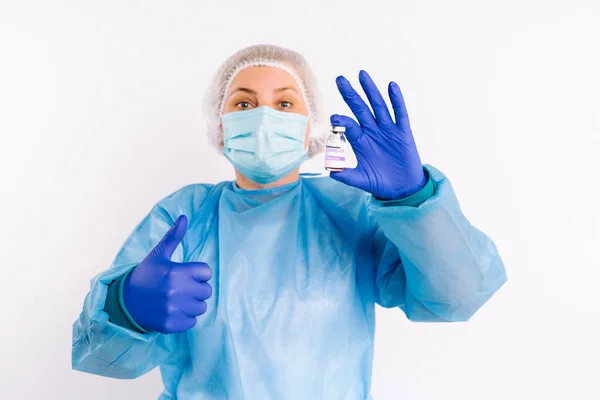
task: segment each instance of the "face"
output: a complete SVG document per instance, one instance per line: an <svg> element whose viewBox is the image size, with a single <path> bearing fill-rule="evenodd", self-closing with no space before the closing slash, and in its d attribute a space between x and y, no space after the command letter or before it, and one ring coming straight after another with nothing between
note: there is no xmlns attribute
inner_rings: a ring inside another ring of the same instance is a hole
<svg viewBox="0 0 600 400"><path fill-rule="evenodd" d="M296 113L309 116L308 108L298 85L293 77L282 69L270 67L257 66L243 69L233 80L225 99L223 113L236 112L241 112L263 106L267 106L279 111ZM305 140L305 147L308 147L309 133L309 126L307 125Z"/></svg>

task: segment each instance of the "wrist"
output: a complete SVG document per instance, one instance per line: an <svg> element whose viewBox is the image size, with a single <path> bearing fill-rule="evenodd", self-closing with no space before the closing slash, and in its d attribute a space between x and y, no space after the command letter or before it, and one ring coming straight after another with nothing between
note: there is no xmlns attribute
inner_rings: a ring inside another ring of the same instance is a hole
<svg viewBox="0 0 600 400"><path fill-rule="evenodd" d="M374 195L375 199L382 201L387 201L402 200L410 197L424 189L429 181L429 176L425 168L421 167L421 174L420 178L417 178L413 181L418 182L413 184L405 188L401 191L393 191L393 193L390 193L384 197L381 197Z"/></svg>
<svg viewBox="0 0 600 400"><path fill-rule="evenodd" d="M124 315L129 323L137 330L142 333L146 333L150 331L141 326L135 319L130 312L131 308L128 309L126 299L131 296L128 289L130 289L129 284L130 279L134 268L121 278L118 284L118 299L119 305ZM126 296L126 291L128 292Z"/></svg>
<svg viewBox="0 0 600 400"><path fill-rule="evenodd" d="M390 199L385 199L374 196L374 199L381 202L386 206L398 206L419 207L423 203L434 195L436 191L436 184L430 176L428 171L425 169L424 176L425 174L425 184L418 190L407 196L405 195Z"/></svg>
<svg viewBox="0 0 600 400"><path fill-rule="evenodd" d="M399 200L410 197L423 189L427 185L429 178L428 174L425 168L421 167L421 176L420 180L414 180L419 183L415 183L409 190L407 190L392 200Z"/></svg>

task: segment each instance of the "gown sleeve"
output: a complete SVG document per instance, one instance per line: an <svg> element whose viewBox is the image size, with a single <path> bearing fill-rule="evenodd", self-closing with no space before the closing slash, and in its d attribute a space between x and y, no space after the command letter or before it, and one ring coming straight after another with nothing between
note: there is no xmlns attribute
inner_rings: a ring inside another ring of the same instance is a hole
<svg viewBox="0 0 600 400"><path fill-rule="evenodd" d="M506 281L506 272L496 247L491 239L471 224L462 213L450 182L443 174L432 167L427 167L431 196L423 199L423 191L416 195L420 204L410 205L404 200L396 201L382 201L372 198L368 199L368 208L377 227L373 237L375 296L376 303L387 308L400 307L410 320L428 322L455 322L468 320Z"/></svg>
<svg viewBox="0 0 600 400"><path fill-rule="evenodd" d="M72 369L98 375L123 379L131 379L141 376L158 366L171 360L189 357L185 333L165 335L157 332L142 332L118 318L117 313L108 314L116 308L111 303L109 287L114 287L118 280L141 262L166 233L179 215L186 214L192 225L211 213L210 209L215 207L204 205L204 200L210 187L206 185L190 185L162 200L151 211L138 225L125 241L110 268L94 278L91 283L91 288L85 299L81 313L73 325L72 340ZM176 262L182 262L184 258L184 248L191 247L186 236L171 258Z"/></svg>

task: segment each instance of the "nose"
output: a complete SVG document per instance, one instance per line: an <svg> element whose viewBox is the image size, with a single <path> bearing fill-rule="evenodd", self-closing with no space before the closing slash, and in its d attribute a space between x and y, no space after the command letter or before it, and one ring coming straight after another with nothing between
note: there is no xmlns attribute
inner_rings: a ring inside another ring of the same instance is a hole
<svg viewBox="0 0 600 400"><path fill-rule="evenodd" d="M263 121L258 127L256 132L257 136L257 153L260 159L267 157L267 153L271 151L271 144L269 140L269 136L270 134L266 125Z"/></svg>

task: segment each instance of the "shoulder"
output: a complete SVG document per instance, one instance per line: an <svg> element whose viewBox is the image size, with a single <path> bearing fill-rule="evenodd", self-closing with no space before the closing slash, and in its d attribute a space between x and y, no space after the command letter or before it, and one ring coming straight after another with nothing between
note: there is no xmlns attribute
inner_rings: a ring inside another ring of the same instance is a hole
<svg viewBox="0 0 600 400"><path fill-rule="evenodd" d="M187 185L179 189L160 200L154 207L152 212L160 215L170 222L176 220L179 215L186 215L189 219L209 208L216 208L220 196L223 190L230 182L226 181L215 184L193 184Z"/></svg>

